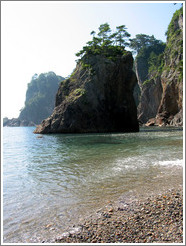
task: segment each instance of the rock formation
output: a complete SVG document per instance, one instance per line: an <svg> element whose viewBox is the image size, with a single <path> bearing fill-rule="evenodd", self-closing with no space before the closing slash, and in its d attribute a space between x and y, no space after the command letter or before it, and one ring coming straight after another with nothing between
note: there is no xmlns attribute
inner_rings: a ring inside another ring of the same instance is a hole
<svg viewBox="0 0 186 246"><path fill-rule="evenodd" d="M55 104L55 96L60 82L64 80L64 78L55 74L54 72L50 72L46 73L43 73L39 75L35 74L32 78L31 82L28 85L26 96L25 105L23 109L22 108L19 116L17 120L29 122L34 122L35 124L39 124L44 119L49 116L52 112L54 108Z"/></svg>
<svg viewBox="0 0 186 246"><path fill-rule="evenodd" d="M62 82L57 92L55 108L51 116L46 119L36 128L35 133L66 133L111 132L131 132L138 131L139 127L137 119L137 111L133 96L133 91L134 87L137 82L136 76L132 69L133 67L133 59L130 52L126 52L126 54L116 56L114 60L100 54L96 55L89 55L85 57L83 62L80 60L70 78Z"/></svg>
<svg viewBox="0 0 186 246"><path fill-rule="evenodd" d="M139 84L141 89L141 96L140 103L138 107L138 118L141 123L148 125L156 125L160 126L164 125L181 126L183 125L183 110L182 106L183 102L183 9L181 9L176 11L169 25L167 33L167 40L165 50L162 57L161 66L154 70L150 72L146 69L141 68L145 66L143 61L137 61L136 66L136 71L138 79Z"/></svg>
<svg viewBox="0 0 186 246"><path fill-rule="evenodd" d="M161 100L156 117L156 124L172 125L179 126L183 125L183 112L182 114L183 108L183 9L175 13L171 22L168 29L167 38L167 43L164 58L165 62L163 71L161 75L162 90L162 96Z"/></svg>
<svg viewBox="0 0 186 246"><path fill-rule="evenodd" d="M158 75L155 79L154 77L149 75L149 82L145 84L142 85L142 83L140 84L141 90L140 102L138 106L138 118L139 122L144 123L145 123L150 119L155 117L157 113L160 103L162 95L162 90L161 77L159 76Z"/></svg>
<svg viewBox="0 0 186 246"><path fill-rule="evenodd" d="M3 126L11 127L28 126L35 126L40 123L44 119L49 116L52 112L54 108L55 104L55 96L60 82L64 80L64 78L55 74L54 72L50 72L46 73L43 73L39 75L35 74L32 78L31 82L29 84L28 82L28 87L26 93L26 97L25 104L24 108L20 110L20 114L18 118L16 118L8 119L6 116L3 120Z"/></svg>

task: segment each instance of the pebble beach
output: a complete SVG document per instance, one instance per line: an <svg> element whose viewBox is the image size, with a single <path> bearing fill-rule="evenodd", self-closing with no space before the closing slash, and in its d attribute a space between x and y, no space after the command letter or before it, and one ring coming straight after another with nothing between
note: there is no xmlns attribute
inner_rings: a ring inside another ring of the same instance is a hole
<svg viewBox="0 0 186 246"><path fill-rule="evenodd" d="M148 197L134 200L133 201L116 203L109 203L103 208L99 210L96 214L92 215L77 225L74 225L72 229L64 233L53 241L53 243L183 243L183 187L172 189L157 195L152 195Z"/></svg>

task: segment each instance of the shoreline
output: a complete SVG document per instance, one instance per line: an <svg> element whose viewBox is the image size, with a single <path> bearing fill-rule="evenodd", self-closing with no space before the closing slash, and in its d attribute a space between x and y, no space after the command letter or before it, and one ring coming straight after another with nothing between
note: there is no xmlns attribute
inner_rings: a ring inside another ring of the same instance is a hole
<svg viewBox="0 0 186 246"><path fill-rule="evenodd" d="M55 238L44 241L41 243L117 243L183 243L183 188L181 185L178 187L169 189L159 194L155 193L145 197L130 198L124 201L120 200L112 203L110 202L95 213L86 218L82 219L77 225L73 225L68 231L61 233L61 235Z"/></svg>
<svg viewBox="0 0 186 246"><path fill-rule="evenodd" d="M52 199L46 210L42 210L36 218L34 213L32 218L25 216L23 221L21 219L16 231L12 230L7 225L8 233L3 235L6 243L67 243L71 242L88 243L99 243L114 242L118 243L137 242L144 240L148 242L162 242L159 240L165 240L165 242L178 242L183 240L182 235L182 221L180 209L182 205L181 196L179 210L175 207L178 213L177 229L174 234L179 230L181 234L176 238L166 237L169 230L168 225L163 225L167 231L162 237L153 234L147 238L142 238L143 235L137 235L132 231L129 236L123 229L129 217L133 219L131 209L133 205L136 208L141 205L136 214L144 210L142 203L145 199L151 198L159 193L165 192L172 188L176 189L182 186L183 182L183 160L179 153L183 153L180 149L182 132L170 134L173 138L174 142L170 139L167 143L167 147L162 147L162 153L168 148L172 149L175 155L166 151L167 158L164 162L164 154L162 158L161 152L156 152L162 142L162 137L160 133L154 135L144 133L140 139L139 145L149 135L151 140L153 135L157 140L153 148L149 150L145 144L136 149L138 155L132 153L132 158L134 154L134 159L127 159L126 171L119 168L124 166L120 155L116 155L114 165L108 165L106 158L101 174L105 174L105 167L109 169L104 178L98 176L98 171L92 174L90 181L88 175L93 173L87 172L87 178L81 187L86 188L78 194L79 200L75 203L66 203L68 207L63 206L63 199ZM140 218L135 218L134 221L138 227L137 232L142 230L141 226L143 227L148 225L142 220L147 216L142 213ZM99 234L103 227L103 233L113 236L109 238ZM156 215L153 211L153 203L150 220L153 220ZM81 169L87 166L85 161L80 165ZM153 224L149 222L150 230L155 229ZM140 158L144 152L148 158ZM116 149L120 148L120 145L112 145ZM158 219L156 225L161 226ZM94 162L99 164L97 157ZM150 158L154 157L152 164ZM137 172L132 172L138 167ZM113 170L115 175L110 175ZM114 140L113 143L121 143ZM33 169L33 175L37 170ZM116 221L119 217L122 221ZM107 152L105 156L110 157ZM95 141L90 141L91 145ZM155 156L160 153L160 157ZM143 221L145 225L140 225ZM128 238L124 238L125 233ZM116 176L115 180L111 178ZM169 199L175 200L175 197ZM128 231L131 227L125 229ZM145 234L149 228L146 228ZM168 132L165 137L169 136ZM170 215L171 209L168 212ZM176 221L169 222L170 224ZM131 225L132 230L134 225ZM91 157L91 164L93 162Z"/></svg>

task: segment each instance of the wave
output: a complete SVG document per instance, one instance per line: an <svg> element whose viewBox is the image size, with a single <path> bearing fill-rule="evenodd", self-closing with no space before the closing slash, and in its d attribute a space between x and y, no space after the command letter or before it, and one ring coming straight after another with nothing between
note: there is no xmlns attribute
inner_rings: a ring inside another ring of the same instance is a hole
<svg viewBox="0 0 186 246"><path fill-rule="evenodd" d="M134 170L144 168L146 168L150 166L155 166L157 165L170 167L175 166L183 166L183 159L169 160L157 161L159 160L151 160L148 158L141 158L141 159L138 157L127 157L129 158L120 159L116 160L115 163L114 167L112 167L112 170L116 172L122 171L124 172L128 170Z"/></svg>
<svg viewBox="0 0 186 246"><path fill-rule="evenodd" d="M183 166L183 159L176 159L178 160L173 160L163 161L159 161L158 163L159 165L168 166Z"/></svg>

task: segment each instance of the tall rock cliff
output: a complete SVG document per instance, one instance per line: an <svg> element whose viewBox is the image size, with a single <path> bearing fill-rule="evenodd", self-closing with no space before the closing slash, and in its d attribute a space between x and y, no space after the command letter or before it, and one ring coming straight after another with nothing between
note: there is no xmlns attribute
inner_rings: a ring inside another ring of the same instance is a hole
<svg viewBox="0 0 186 246"><path fill-rule="evenodd" d="M149 61L143 61L137 60L136 64L136 68L138 80L141 90L141 96L140 103L138 107L138 118L141 123L147 123L147 125L168 125L179 126L183 125L182 105L183 103L183 9L182 9L176 11L169 25L167 33L167 40L165 49L163 53L159 55L159 60L161 60L159 66L155 66L149 73L148 64Z"/></svg>
<svg viewBox="0 0 186 246"><path fill-rule="evenodd" d="M156 124L167 124L172 125L179 126L183 125L183 69L183 8L179 9L181 10L176 11L168 28L167 35L167 42L164 57L164 65L161 76L161 82L163 91L162 92L162 96L161 100L156 117Z"/></svg>
<svg viewBox="0 0 186 246"><path fill-rule="evenodd" d="M136 57L135 64L139 87L140 87L141 91L138 108L138 118L139 122L144 123L145 123L151 118L155 117L157 113L161 99L162 89L161 81L160 76L157 72L158 71L153 71L149 72L150 65L149 64L150 54L154 53L157 56L162 53L164 49L163 44L158 45L162 48L158 50L156 46L151 46L142 50L141 54L140 54Z"/></svg>
<svg viewBox="0 0 186 246"><path fill-rule="evenodd" d="M114 60L99 54L89 55L85 57L83 62L79 61L76 67L70 78L62 82L57 92L55 108L51 116L43 121L36 129L34 133L76 133L99 132L129 132L138 131L139 129L137 118L137 111L133 95L133 91L134 87L137 82L136 76L132 69L133 67L133 59L130 52L126 52L126 55L119 55L114 58Z"/></svg>

